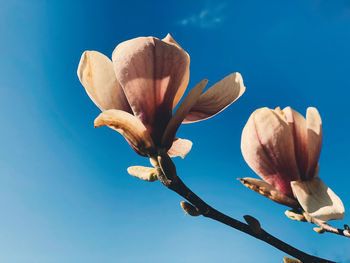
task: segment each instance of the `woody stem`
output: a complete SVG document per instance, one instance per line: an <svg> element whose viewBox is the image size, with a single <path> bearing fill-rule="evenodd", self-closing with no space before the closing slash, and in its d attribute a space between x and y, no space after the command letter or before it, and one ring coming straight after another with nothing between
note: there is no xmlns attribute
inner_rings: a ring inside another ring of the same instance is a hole
<svg viewBox="0 0 350 263"><path fill-rule="evenodd" d="M216 221L220 222L237 230L245 233L271 245L272 246L298 259L304 263L334 263L336 262L310 255L280 240L262 229L261 231L257 231L249 226L249 225L228 216L222 213L209 205L188 188L178 176L174 175L169 178L165 176L162 170L158 168L158 177L164 186L180 195L188 201L198 209L199 213L205 217L210 218Z"/></svg>
<svg viewBox="0 0 350 263"><path fill-rule="evenodd" d="M344 236L350 238L350 231L347 229L341 229L328 225L328 224L321 221L317 219L313 218L311 218L311 222L317 225L323 230L327 232L334 233L338 235Z"/></svg>

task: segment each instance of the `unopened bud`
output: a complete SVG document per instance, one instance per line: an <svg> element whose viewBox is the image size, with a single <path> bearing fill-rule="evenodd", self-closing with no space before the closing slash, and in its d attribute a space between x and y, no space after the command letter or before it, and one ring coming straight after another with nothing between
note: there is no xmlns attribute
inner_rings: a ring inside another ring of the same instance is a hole
<svg viewBox="0 0 350 263"><path fill-rule="evenodd" d="M261 234L262 232L261 226L259 221L255 218L249 215L245 215L243 216L245 220L249 226L253 231L253 232L257 234Z"/></svg>
<svg viewBox="0 0 350 263"><path fill-rule="evenodd" d="M192 205L189 203L185 201L181 201L180 204L182 208L185 212L185 213L190 215L193 216L199 216L200 214L197 208Z"/></svg>
<svg viewBox="0 0 350 263"><path fill-rule="evenodd" d="M137 166L132 166L128 168L127 171L129 174L142 180L152 182L158 179L157 176L157 171L156 169L151 167Z"/></svg>
<svg viewBox="0 0 350 263"><path fill-rule="evenodd" d="M323 228L319 227L314 227L313 230L318 233L321 234L325 232L325 230Z"/></svg>
<svg viewBox="0 0 350 263"><path fill-rule="evenodd" d="M289 218L293 220L300 221L306 221L306 220L303 214L301 214L294 210L286 210L285 213L285 215Z"/></svg>
<svg viewBox="0 0 350 263"><path fill-rule="evenodd" d="M286 257L283 257L284 263L303 263L299 260Z"/></svg>

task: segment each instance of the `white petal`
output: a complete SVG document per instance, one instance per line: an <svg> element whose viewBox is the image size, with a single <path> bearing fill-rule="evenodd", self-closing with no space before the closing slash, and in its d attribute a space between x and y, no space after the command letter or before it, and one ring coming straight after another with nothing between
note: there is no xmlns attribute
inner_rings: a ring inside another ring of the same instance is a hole
<svg viewBox="0 0 350 263"><path fill-rule="evenodd" d="M192 147L192 143L190 140L178 138L175 138L171 147L168 151L168 155L171 157L175 157L179 156L182 158L183 158L188 154Z"/></svg>
<svg viewBox="0 0 350 263"><path fill-rule="evenodd" d="M294 194L297 199L304 210L312 217L321 220L325 222L334 219L343 219L345 211L343 204L339 197L317 177L311 180L305 181L295 181L291 182L291 186Z"/></svg>
<svg viewBox="0 0 350 263"><path fill-rule="evenodd" d="M113 67L113 64L111 60L103 54L96 51L86 51L82 54L77 73L80 81L91 99L102 111L110 109L116 109L131 112L131 109L128 103L125 95L116 78Z"/></svg>

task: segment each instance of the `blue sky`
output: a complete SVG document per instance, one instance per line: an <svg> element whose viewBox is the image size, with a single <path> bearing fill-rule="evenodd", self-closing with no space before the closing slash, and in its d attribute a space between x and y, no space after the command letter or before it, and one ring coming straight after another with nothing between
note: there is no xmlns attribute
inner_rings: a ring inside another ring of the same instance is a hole
<svg viewBox="0 0 350 263"><path fill-rule="evenodd" d="M179 137L191 139L194 143L193 149L184 160L176 159L178 173L189 186L206 201L231 216L241 219L244 214L256 216L267 231L309 253L341 262L350 262L348 239L330 234L318 235L312 231L312 225L291 221L283 215L285 208L246 189L235 178L255 175L245 163L240 152L240 136L242 128L253 110L260 107L290 106L304 114L308 106L317 106L323 121L324 140L320 161L320 177L342 198L347 212L350 204L349 177L350 119L349 115L350 5L347 1L298 0L294 1L148 1L43 1L0 1L0 48L2 55L0 61L0 118L2 122L0 130L0 261L9 263L108 262L267 262L281 262L284 254L261 242L209 219L186 216L179 206L180 197L161 186L159 182L148 183L137 180L126 173L126 167L133 165L146 165L149 161L135 154L120 135L107 128L93 129L93 120L99 113L98 108L91 102L77 78L76 71L81 54L85 50L96 50L110 56L116 44L134 37L151 35L161 38L170 32L191 56L190 88L205 77L212 84L232 72L238 71L242 74L247 90L243 97L215 118L195 124L183 125L178 132ZM338 227L350 222L348 212L342 222L331 222Z"/></svg>

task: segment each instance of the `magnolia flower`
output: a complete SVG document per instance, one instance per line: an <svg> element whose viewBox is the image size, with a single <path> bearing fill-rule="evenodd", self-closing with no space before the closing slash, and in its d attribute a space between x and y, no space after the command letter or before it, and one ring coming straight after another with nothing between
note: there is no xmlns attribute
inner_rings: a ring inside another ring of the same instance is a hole
<svg viewBox="0 0 350 263"><path fill-rule="evenodd" d="M277 202L294 208L301 207L312 217L325 221L333 219L342 219L344 215L344 207L339 197L318 178L318 161L321 149L322 139L322 133L321 118L316 108L311 107L307 109L306 119L300 114L289 107L282 110L279 107L274 110L267 108L262 108L253 112L243 130L241 142L241 148L243 156L248 165L263 179L263 181L251 178L246 178L240 179L243 184L269 198Z"/></svg>
<svg viewBox="0 0 350 263"><path fill-rule="evenodd" d="M120 43L115 49L112 55L112 61L104 55L95 51L85 51L81 58L78 69L78 77L92 101L99 107L102 112L95 120L95 128L105 125L121 133L134 150L140 155L149 157L156 156L159 151L167 152L172 157L179 156L183 157L191 150L192 143L188 140L176 138L176 132L181 123L190 123L210 118L224 109L242 95L245 89L241 75L237 73L233 73L214 85L202 94L208 80L203 80L191 90L173 115L172 113L184 94L189 81L189 71L190 57L175 41L169 34L162 40L152 37L140 37Z"/></svg>

